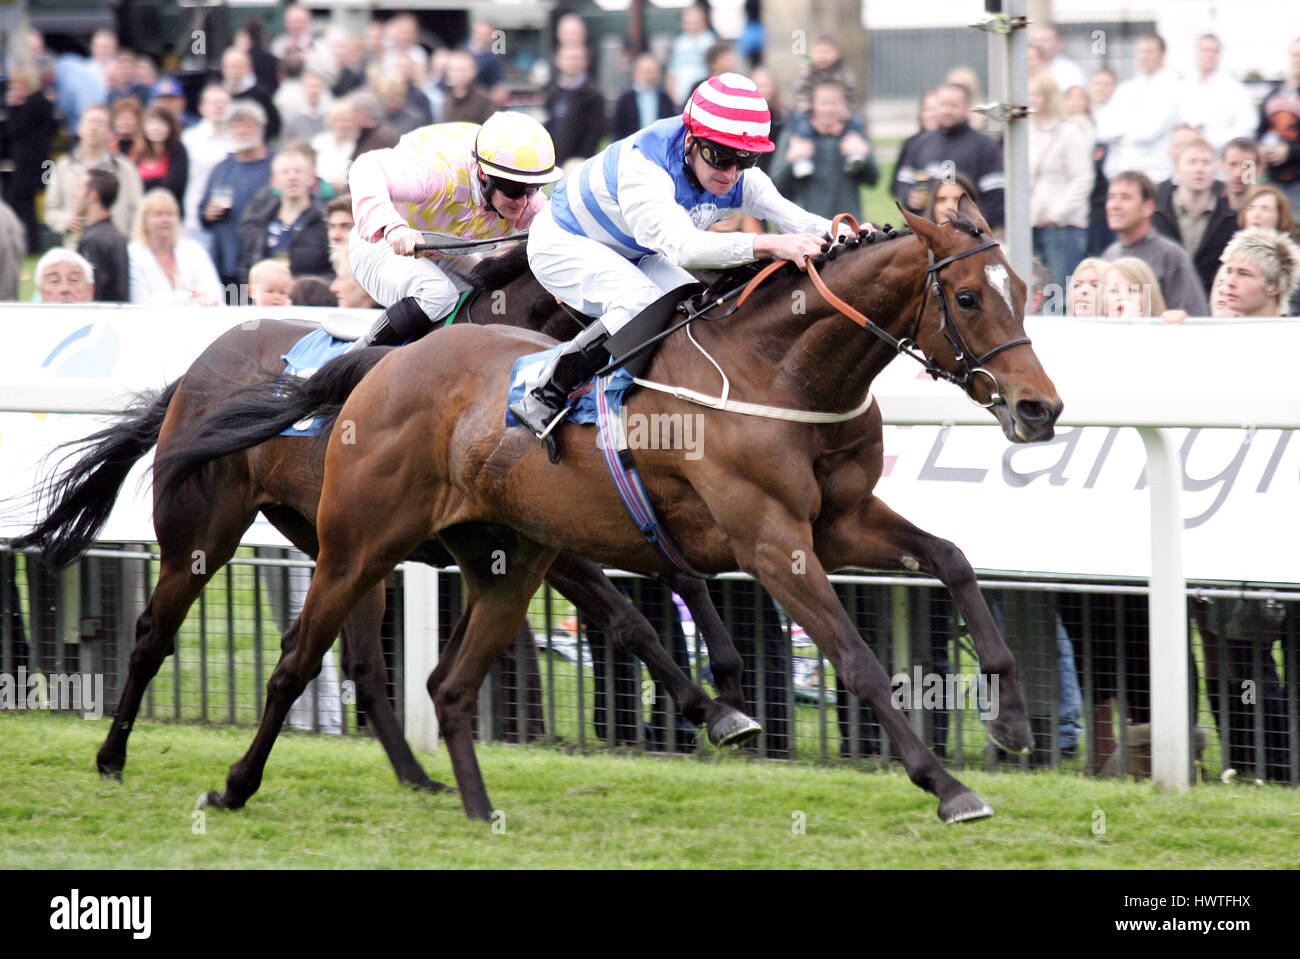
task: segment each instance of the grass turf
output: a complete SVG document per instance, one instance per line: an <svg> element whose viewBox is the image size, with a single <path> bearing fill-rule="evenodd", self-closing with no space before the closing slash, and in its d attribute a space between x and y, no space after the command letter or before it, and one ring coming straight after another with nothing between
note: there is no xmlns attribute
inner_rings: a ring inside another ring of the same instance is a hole
<svg viewBox="0 0 1300 959"><path fill-rule="evenodd" d="M889 868L1295 868L1300 862L1293 838L1300 811L1300 792L1279 787L1203 786L1181 795L1156 791L1148 784L1091 780L1069 773L1001 774L965 773L962 778L997 809L994 819L946 827L935 817L936 802L897 771L871 773L803 764L758 763L710 752L700 760L572 754L560 748L489 746L478 751L490 793L502 815L497 827L464 819L457 796L422 794L398 787L377 742L286 734L275 747L262 788L242 811L195 810L196 797L223 783L226 770L248 745L249 730L143 723L135 729L124 783L102 782L92 762L108 723L46 713L7 713L0 720L0 868ZM421 759L434 778L451 778L446 754Z"/></svg>

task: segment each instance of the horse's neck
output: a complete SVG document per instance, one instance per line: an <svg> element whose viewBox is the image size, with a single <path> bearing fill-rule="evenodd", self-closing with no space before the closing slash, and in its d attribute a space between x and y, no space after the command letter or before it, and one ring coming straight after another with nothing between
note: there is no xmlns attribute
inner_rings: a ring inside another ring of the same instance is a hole
<svg viewBox="0 0 1300 959"><path fill-rule="evenodd" d="M874 379L897 354L889 344L838 312L823 299L806 277L797 288L804 293L805 315L778 310L770 334L788 342L773 381L798 391L811 409L844 410L861 401ZM918 241L910 237L859 252L847 252L821 270L825 286L895 338L913 337L926 275L917 258Z"/></svg>
<svg viewBox="0 0 1300 959"><path fill-rule="evenodd" d="M536 280L530 270L498 289L485 289L474 299L469 314L469 321L475 324L500 324L541 332L565 341L581 332L581 327Z"/></svg>

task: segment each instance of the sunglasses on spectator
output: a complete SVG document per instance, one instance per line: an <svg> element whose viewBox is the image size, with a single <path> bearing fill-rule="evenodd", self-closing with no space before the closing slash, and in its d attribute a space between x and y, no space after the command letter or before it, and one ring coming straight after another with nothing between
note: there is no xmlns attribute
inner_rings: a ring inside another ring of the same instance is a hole
<svg viewBox="0 0 1300 959"><path fill-rule="evenodd" d="M489 177L490 189L498 192L508 199L513 200L533 196L539 189L538 184L530 184L507 180L495 177Z"/></svg>
<svg viewBox="0 0 1300 959"><path fill-rule="evenodd" d="M742 170L752 168L757 162L759 154L755 152L739 150L717 144L707 140L700 139L695 141L701 155L708 164L716 170L724 171L736 166Z"/></svg>

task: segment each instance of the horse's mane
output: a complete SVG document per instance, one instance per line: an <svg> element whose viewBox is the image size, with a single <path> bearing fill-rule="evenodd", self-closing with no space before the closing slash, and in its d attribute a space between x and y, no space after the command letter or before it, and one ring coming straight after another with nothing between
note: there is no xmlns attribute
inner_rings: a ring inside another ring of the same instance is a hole
<svg viewBox="0 0 1300 959"><path fill-rule="evenodd" d="M474 267L468 279L474 288L480 290L496 290L503 289L509 284L529 272L526 247L525 243L518 243L506 252L498 256L487 257Z"/></svg>

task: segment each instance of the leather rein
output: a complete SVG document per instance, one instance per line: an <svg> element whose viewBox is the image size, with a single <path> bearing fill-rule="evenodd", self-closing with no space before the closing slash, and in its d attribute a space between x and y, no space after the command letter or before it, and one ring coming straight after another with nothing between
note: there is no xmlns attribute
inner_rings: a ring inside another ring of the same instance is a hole
<svg viewBox="0 0 1300 959"><path fill-rule="evenodd" d="M896 338L831 291L822 278L812 260L807 261L807 272L815 287L828 304L895 350L916 360L933 379L942 379L959 386L976 405L989 408L1004 402L998 379L983 365L995 356L1007 350L1032 343L1028 337L1014 338L971 360L972 352L960 330L953 321L948 298L940 279L940 272L945 265L999 245L995 239L989 238L968 249L936 261L932 251L927 249L928 265L926 286L917 320L918 329L931 293L935 296L940 312L940 332L945 336L961 369L960 373L950 372L925 355L910 338ZM779 260L768 265L749 282L735 304L740 307L755 289L772 274L786 266L789 261ZM986 375L993 383L989 401L983 404L975 400L971 392L977 374ZM840 213L832 219L831 236L836 237L840 223L845 221L856 235L860 227L852 214Z"/></svg>

